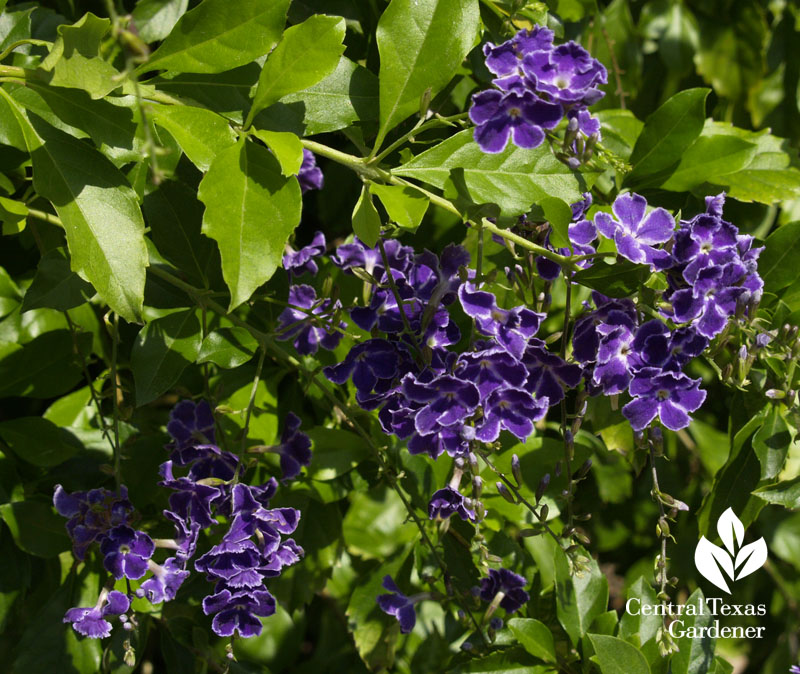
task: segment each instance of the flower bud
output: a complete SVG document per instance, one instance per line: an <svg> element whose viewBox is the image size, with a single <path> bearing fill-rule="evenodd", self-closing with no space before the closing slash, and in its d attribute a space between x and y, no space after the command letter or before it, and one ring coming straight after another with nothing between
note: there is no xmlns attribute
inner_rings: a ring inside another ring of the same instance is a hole
<svg viewBox="0 0 800 674"><path fill-rule="evenodd" d="M480 476L475 475L472 480L473 498L479 499L482 493L483 486L483 482Z"/></svg>
<svg viewBox="0 0 800 674"><path fill-rule="evenodd" d="M540 501L546 490L549 484L550 480L550 474L548 473L543 476L538 485L536 490L535 499L537 503Z"/></svg>
<svg viewBox="0 0 800 674"><path fill-rule="evenodd" d="M511 462L511 468L512 474L517 484L517 486L521 486L522 482L521 467L520 460L517 454L513 454Z"/></svg>
<svg viewBox="0 0 800 674"><path fill-rule="evenodd" d="M505 484L499 481L495 483L498 492L502 497L510 503L515 504L517 503L514 497L509 491Z"/></svg>

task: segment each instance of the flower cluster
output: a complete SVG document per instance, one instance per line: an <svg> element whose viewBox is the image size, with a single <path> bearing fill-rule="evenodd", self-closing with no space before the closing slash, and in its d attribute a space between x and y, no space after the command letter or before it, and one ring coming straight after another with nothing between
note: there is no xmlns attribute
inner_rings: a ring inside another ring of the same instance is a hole
<svg viewBox="0 0 800 674"><path fill-rule="evenodd" d="M572 41L557 46L553 44L553 31L538 25L532 29L520 31L511 39L499 45L488 43L483 48L487 68L496 76L493 80L494 88L473 95L469 116L475 124L475 140L485 153L499 153L505 148L510 137L514 144L522 148L535 148L543 142L546 129L553 129L566 114L568 121L568 131L574 142L578 134L596 141L599 137L599 124L588 112L587 107L599 100L604 94L597 86L607 83L607 70L583 48Z"/></svg>
<svg viewBox="0 0 800 674"><path fill-rule="evenodd" d="M190 576L189 562L196 554L200 532L217 525L219 515L231 522L220 542L194 561L194 568L216 584L213 593L202 601L205 614L214 614L212 629L220 636L232 636L236 630L244 638L261 633L261 618L275 612L275 600L265 587L266 579L280 575L282 569L298 561L304 552L293 540L285 537L296 529L301 514L294 508L267 508L279 485L274 477L262 486L249 486L238 482L244 472L237 457L215 445L215 422L209 403L184 400L173 408L166 428L172 440L167 447L171 456L160 466L161 486L172 490L164 516L175 526L175 538L152 540L149 535L130 526L133 507L123 486L117 493L102 489L69 494L58 484L53 499L58 512L69 519L67 525L77 558L83 560L90 545L97 541L106 569L114 579L140 580L150 573L134 592L154 604L173 600L184 581ZM108 636L112 627L104 618L116 614L128 630L131 622L126 615L132 597L105 587L94 607L69 609L64 619L79 633L96 639ZM300 419L290 413L281 442L274 450L280 454L284 480L294 478L310 460L310 439L299 430ZM157 547L169 549L172 555L160 564L151 559Z"/></svg>

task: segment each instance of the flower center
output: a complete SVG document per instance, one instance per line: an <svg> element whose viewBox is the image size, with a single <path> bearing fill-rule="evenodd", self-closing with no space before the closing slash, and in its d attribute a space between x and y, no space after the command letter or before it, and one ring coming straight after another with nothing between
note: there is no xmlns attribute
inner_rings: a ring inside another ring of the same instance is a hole
<svg viewBox="0 0 800 674"><path fill-rule="evenodd" d="M521 114L521 109L517 106L509 108L508 113L510 117L515 118L519 117Z"/></svg>
<svg viewBox="0 0 800 674"><path fill-rule="evenodd" d="M662 389L657 392L657 398L662 401L667 399L669 396L669 391L664 389Z"/></svg>
<svg viewBox="0 0 800 674"><path fill-rule="evenodd" d="M706 242L701 245L700 250L703 253L709 253L712 249L712 245L710 242Z"/></svg>
<svg viewBox="0 0 800 674"><path fill-rule="evenodd" d="M559 77L554 81L555 86L561 89L567 88L569 86L569 82L563 77Z"/></svg>
<svg viewBox="0 0 800 674"><path fill-rule="evenodd" d="M127 545L123 544L119 548L120 553L125 554L127 554L131 552L131 548Z"/></svg>
<svg viewBox="0 0 800 674"><path fill-rule="evenodd" d="M503 313L496 309L491 312L491 314L492 318L496 321L503 321L505 317Z"/></svg>

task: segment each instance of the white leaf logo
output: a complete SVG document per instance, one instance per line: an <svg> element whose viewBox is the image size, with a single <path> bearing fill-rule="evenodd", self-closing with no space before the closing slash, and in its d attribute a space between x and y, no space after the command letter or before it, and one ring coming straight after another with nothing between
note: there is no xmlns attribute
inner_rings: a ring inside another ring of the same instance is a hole
<svg viewBox="0 0 800 674"><path fill-rule="evenodd" d="M744 526L730 507L720 517L717 523L717 531L725 547L718 547L703 536L697 544L694 557L696 567L702 576L717 587L729 594L731 593L726 576L732 581L742 578L761 568L767 559L768 551L763 537L752 543L743 546Z"/></svg>

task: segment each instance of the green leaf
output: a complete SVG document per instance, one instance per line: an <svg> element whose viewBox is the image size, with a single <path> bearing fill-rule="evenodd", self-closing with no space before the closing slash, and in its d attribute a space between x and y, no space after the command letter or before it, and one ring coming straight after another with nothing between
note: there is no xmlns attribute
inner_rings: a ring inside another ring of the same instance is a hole
<svg viewBox="0 0 800 674"><path fill-rule="evenodd" d="M714 641L705 630L703 637L693 638L686 634L677 640L679 651L672 656L671 663L671 674L704 674L709 671L714 655ZM687 631L690 627L701 628L708 627L714 619L706 604L702 591L698 587L685 603L694 607L698 615L689 615L685 610L683 615L678 618L683 624L674 626L674 630Z"/></svg>
<svg viewBox="0 0 800 674"><path fill-rule="evenodd" d="M783 468L792 438L791 428L786 421L779 406L775 405L770 411L760 429L755 433L752 443L761 467L760 480L772 479L776 478Z"/></svg>
<svg viewBox="0 0 800 674"><path fill-rule="evenodd" d="M4 197L0 197L0 221L3 225L2 230L4 235L14 234L22 231L25 227L28 211L27 206L22 202Z"/></svg>
<svg viewBox="0 0 800 674"><path fill-rule="evenodd" d="M363 439L350 431L317 427L306 431L313 443L312 459L308 471L308 476L312 479L322 481L331 480L351 470L360 463L371 456L370 448Z"/></svg>
<svg viewBox="0 0 800 674"><path fill-rule="evenodd" d="M549 674L554 671L551 667L537 664L527 653L517 648L511 648L482 657L471 658L466 663L448 671L448 674Z"/></svg>
<svg viewBox="0 0 800 674"><path fill-rule="evenodd" d="M561 199L554 197L547 197L542 200L538 204L544 212L545 217L552 227L550 238L550 243L556 248L571 248L571 244L568 236L568 227L572 219L572 211L569 205Z"/></svg>
<svg viewBox="0 0 800 674"><path fill-rule="evenodd" d="M789 509L796 509L800 508L800 476L791 480L761 487L752 493L757 497L768 503L784 506Z"/></svg>
<svg viewBox="0 0 800 674"><path fill-rule="evenodd" d="M573 278L574 282L584 286L598 291L610 297L627 297L636 292L649 276L649 271L646 266L640 265L627 261L608 264L598 259L590 268L577 272Z"/></svg>
<svg viewBox="0 0 800 674"><path fill-rule="evenodd" d="M83 376L80 358L74 351L74 343L71 333L66 330L52 330L40 335L24 345L0 342L0 396L26 396L34 398L51 398L69 391ZM82 352L86 353L90 347L92 338L90 334L85 333L78 336L78 345Z"/></svg>
<svg viewBox="0 0 800 674"><path fill-rule="evenodd" d="M654 589L641 575L628 589L626 608L629 604L632 611L625 611L620 622L619 637L641 646L656 636L657 631L662 625L662 617L655 615L646 615L641 612L641 607L648 605L653 606L659 604Z"/></svg>
<svg viewBox="0 0 800 674"><path fill-rule="evenodd" d="M381 222L380 217L372 201L372 198L367 185L364 185L358 200L353 211L352 218L352 225L355 235L365 244L370 247L374 247L379 239L380 235Z"/></svg>
<svg viewBox="0 0 800 674"><path fill-rule="evenodd" d="M589 563L589 568L580 575L572 574L566 555L561 548L556 548L555 553L556 591L557 613L559 621L574 645L580 644L580 638L586 634L594 619L606 611L608 606L608 582L593 559Z"/></svg>
<svg viewBox="0 0 800 674"><path fill-rule="evenodd" d="M416 526L411 522L405 522L408 514L400 497L390 488L382 486L367 492L355 492L351 499L351 503L343 522L344 539L351 553L367 558L385 559L395 551L398 547L415 539L418 533Z"/></svg>
<svg viewBox="0 0 800 674"><path fill-rule="evenodd" d="M265 147L243 140L219 154L200 184L198 197L207 206L203 218L203 233L217 241L222 259L223 276L231 294L230 310L247 300L259 286L268 281L281 263L286 242L300 220L301 196L299 184L295 178L286 178L281 175L278 162Z"/></svg>
<svg viewBox="0 0 800 674"><path fill-rule="evenodd" d="M595 655L591 658L598 663L602 674L650 674L650 668L645 658L639 650L624 640L611 636L590 633L589 638L595 650Z"/></svg>
<svg viewBox="0 0 800 674"><path fill-rule="evenodd" d="M419 226L427 210L429 203L429 199L412 188L403 186L383 185L372 183L369 188L370 192L378 197L386 210L390 220L394 222L399 226L407 229L416 230Z"/></svg>
<svg viewBox="0 0 800 674"><path fill-rule="evenodd" d="M676 170L662 185L663 189L681 192L690 190L709 181L710 176L716 178L738 171L748 164L756 154L756 144L733 136L722 135L708 136L701 135L683 154Z"/></svg>
<svg viewBox="0 0 800 674"><path fill-rule="evenodd" d="M262 69L254 96L253 103L244 126L249 126L256 113L281 99L285 95L297 92L316 84L334 71L344 50L345 20L341 17L314 15L297 25L288 28L275 49L269 56Z"/></svg>
<svg viewBox="0 0 800 674"><path fill-rule="evenodd" d="M189 4L188 0L140 0L132 12L133 21L139 36L147 43L162 40L169 35L177 21L186 11Z"/></svg>
<svg viewBox="0 0 800 674"><path fill-rule="evenodd" d="M342 56L334 72L318 83L300 92L286 95L277 103L260 112L254 119L255 126L278 130L292 131L305 136L346 128L356 121L366 122L376 120L378 116L378 79L371 71Z"/></svg>
<svg viewBox="0 0 800 674"><path fill-rule="evenodd" d="M532 205L548 197L556 197L567 203L578 201L587 186L583 181L584 177L571 171L568 167L554 157L549 147L544 145L532 150L521 149L512 144L499 154L485 154L473 139L473 130L466 129L415 157L391 172L395 175L417 179L442 189L451 180L476 203L497 203L504 215L513 217L528 212Z"/></svg>
<svg viewBox="0 0 800 674"><path fill-rule="evenodd" d="M289 0L206 0L181 17L170 33L146 63L137 68L137 74L159 69L173 70L186 73L217 73L244 65L271 51L280 38L284 26Z"/></svg>
<svg viewBox="0 0 800 674"><path fill-rule="evenodd" d="M710 90L703 88L696 88L679 92L670 98L648 117L636 143L630 159L633 169L626 179L626 184L634 185L649 184L658 184L668 177L678 165L682 155L699 136L703 128L705 117L705 102Z"/></svg>
<svg viewBox="0 0 800 674"><path fill-rule="evenodd" d="M40 68L48 74L48 83L53 86L83 89L94 99L100 99L121 85L122 79L114 66L99 56L101 44L112 24L108 18L100 18L91 13L87 13L73 25L62 25L58 27L58 37L50 52L42 62Z"/></svg>
<svg viewBox="0 0 800 674"><path fill-rule="evenodd" d="M555 664L557 660L552 632L545 624L535 619L514 618L508 621L508 626L515 637L528 653L547 662Z"/></svg>
<svg viewBox="0 0 800 674"><path fill-rule="evenodd" d="M790 285L800 277L800 266L794 263L800 253L800 221L781 226L768 236L765 242L765 248L760 255L758 266L759 273L764 281L766 292L776 292Z"/></svg>
<svg viewBox="0 0 800 674"><path fill-rule="evenodd" d="M27 146L17 110L11 99L5 96L0 96L0 144L10 146L27 153Z"/></svg>
<svg viewBox="0 0 800 674"><path fill-rule="evenodd" d="M179 181L164 181L144 198L142 206L152 238L162 256L174 264L198 285L207 286L209 278L219 265L218 253L213 242L201 234L203 211L203 204L197 199L196 190Z"/></svg>
<svg viewBox="0 0 800 674"><path fill-rule="evenodd" d="M220 328L208 334L202 343L197 360L198 363L212 363L226 369L230 369L238 367L249 361L255 354L258 344L248 331L239 327L231 327L229 328Z"/></svg>
<svg viewBox="0 0 800 674"><path fill-rule="evenodd" d="M281 132L261 130L254 130L254 135L264 142L270 149L278 160L281 166L282 175L287 176L298 175L303 159L303 146L301 141L295 134L288 132Z"/></svg>
<svg viewBox="0 0 800 674"><path fill-rule="evenodd" d="M0 516L8 526L18 547L29 554L39 557L50 558L55 557L70 548L70 541L65 528L65 519L53 512L52 503L38 500L26 500L0 505Z"/></svg>
<svg viewBox="0 0 800 674"><path fill-rule="evenodd" d="M12 451L21 459L34 465L47 468L58 465L68 459L82 449L81 443L65 429L60 428L50 421L41 417L20 417L0 423L0 436Z"/></svg>
<svg viewBox="0 0 800 674"><path fill-rule="evenodd" d="M193 106L169 105L155 107L152 113L155 123L167 130L175 139L188 158L202 171L207 171L217 154L234 145L237 139L236 134L225 119L214 112Z"/></svg>
<svg viewBox="0 0 800 674"><path fill-rule="evenodd" d="M603 145L623 159L628 160L644 125L630 110L622 109L599 110L596 114L601 123L603 136Z"/></svg>
<svg viewBox="0 0 800 674"><path fill-rule="evenodd" d="M0 267L0 318L4 317L16 310L22 299L22 293L14 281L2 267Z"/></svg>
<svg viewBox="0 0 800 674"><path fill-rule="evenodd" d="M72 269L90 283L111 308L127 321L134 322L140 319L144 293L145 271L148 261L144 237L144 224L135 195L124 176L109 160L88 145L54 128L34 115L30 115L30 124L26 119L23 125L33 164L33 183L39 195L51 201L64 225L72 263ZM20 110L18 119L24 120Z"/></svg>
<svg viewBox="0 0 800 674"><path fill-rule="evenodd" d="M84 303L94 295L94 289L70 269L70 263L63 249L53 249L42 256L32 283L26 291L22 305L22 312L40 308L49 308L64 311L78 306Z"/></svg>
<svg viewBox="0 0 800 674"><path fill-rule="evenodd" d="M189 309L171 314L148 323L138 334L131 353L131 368L133 372L136 391L136 405L141 406L155 399L170 389L176 382L187 365L194 363L198 356L202 341L200 324L196 309Z"/></svg>
<svg viewBox="0 0 800 674"><path fill-rule="evenodd" d="M31 15L36 7L30 7L17 11L3 11L0 15L0 51L4 50L17 41L31 37Z"/></svg>
<svg viewBox="0 0 800 674"><path fill-rule="evenodd" d="M450 81L476 41L479 24L479 8L477 0L392 0L378 22L376 37L380 58L380 127L374 148L380 148L386 135L392 128L419 109L421 97L428 89L433 97Z"/></svg>

